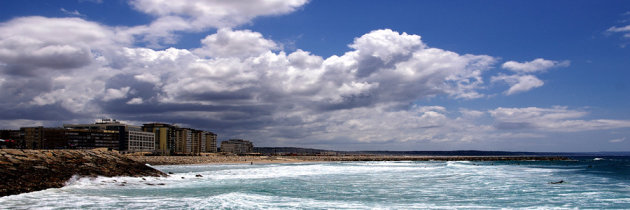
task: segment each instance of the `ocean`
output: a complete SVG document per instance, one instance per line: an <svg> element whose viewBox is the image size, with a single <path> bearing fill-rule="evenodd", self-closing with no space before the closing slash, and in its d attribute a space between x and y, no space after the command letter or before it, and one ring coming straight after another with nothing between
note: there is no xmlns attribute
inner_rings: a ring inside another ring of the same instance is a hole
<svg viewBox="0 0 630 210"><path fill-rule="evenodd" d="M575 157L573 161L503 161L491 162L444 161L341 162L327 162L247 165L243 164L223 165L181 165L153 166L161 171L174 173L168 177L123 177L73 178L66 187L4 197L0 198L1 209L164 209L415 209L438 208L520 208L563 209L567 208L630 209L630 157Z"/></svg>

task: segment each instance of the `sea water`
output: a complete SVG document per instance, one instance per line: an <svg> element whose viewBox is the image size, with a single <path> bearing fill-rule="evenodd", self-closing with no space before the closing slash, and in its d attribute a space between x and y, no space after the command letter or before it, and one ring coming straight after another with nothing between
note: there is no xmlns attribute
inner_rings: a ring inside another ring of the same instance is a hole
<svg viewBox="0 0 630 210"><path fill-rule="evenodd" d="M448 208L599 208L630 208L630 159L626 157L606 157L602 158L578 158L572 161L445 162L441 161L345 162L331 162L247 165L185 165L153 166L161 171L174 173L167 177L119 177L75 178L69 181L66 187L4 197L0 197L0 209L48 209L65 208L97 209L110 208L141 209L146 208L175 209L403 209ZM550 184L562 180L561 184Z"/></svg>

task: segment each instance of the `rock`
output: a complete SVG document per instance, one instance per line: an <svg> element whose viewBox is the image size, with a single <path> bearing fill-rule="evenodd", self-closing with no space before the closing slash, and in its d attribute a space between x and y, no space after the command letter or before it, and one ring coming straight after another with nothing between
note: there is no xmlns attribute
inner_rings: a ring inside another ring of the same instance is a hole
<svg viewBox="0 0 630 210"><path fill-rule="evenodd" d="M86 176L104 176L108 177L121 176L168 176L166 174L114 152L102 151L78 150L26 150L2 149L0 157L0 196L12 195L16 194L53 188L62 187L73 175Z"/></svg>
<svg viewBox="0 0 630 210"><path fill-rule="evenodd" d="M196 174L196 177L204 177L200 174Z"/></svg>

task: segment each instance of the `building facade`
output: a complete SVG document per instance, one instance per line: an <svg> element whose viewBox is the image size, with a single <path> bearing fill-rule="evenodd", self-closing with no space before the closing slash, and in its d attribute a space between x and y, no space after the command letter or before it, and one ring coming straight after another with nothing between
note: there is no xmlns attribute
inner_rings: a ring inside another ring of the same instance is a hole
<svg viewBox="0 0 630 210"><path fill-rule="evenodd" d="M65 129L65 137L68 144L69 148L78 149L86 149L103 148L107 148L113 150L117 150L119 147L119 132L110 130L100 130L78 129Z"/></svg>
<svg viewBox="0 0 630 210"><path fill-rule="evenodd" d="M175 153L180 154L187 154L191 153L192 135L192 130L187 128L180 128L176 130L175 149Z"/></svg>
<svg viewBox="0 0 630 210"><path fill-rule="evenodd" d="M135 131L128 131L127 134L128 142L127 147L127 151L130 152L151 152L155 151L155 134L151 132Z"/></svg>
<svg viewBox="0 0 630 210"><path fill-rule="evenodd" d="M203 145L202 147L204 151L202 152L216 153L217 151L217 134L216 134L212 132L207 132L203 134L205 137L206 138L202 140Z"/></svg>
<svg viewBox="0 0 630 210"><path fill-rule="evenodd" d="M221 152L224 152L236 154L240 154L253 153L253 146L252 142L246 140L238 139L229 139L231 140L221 142Z"/></svg>
<svg viewBox="0 0 630 210"><path fill-rule="evenodd" d="M155 146L155 134L152 132L144 132L140 126L136 126L132 125L124 124L114 119L103 119L98 121L93 124L68 124L64 125L65 128L80 129L85 129L97 131L100 130L116 131L119 133L118 138L118 143L119 147L115 150L130 152L151 152L156 149ZM148 143L149 139L153 141L153 143Z"/></svg>
<svg viewBox="0 0 630 210"><path fill-rule="evenodd" d="M59 149L66 148L69 146L67 141L65 137L65 129L61 128L46 128L42 126L36 127L24 127L20 128L20 132L23 133L24 139L24 148L31 149Z"/></svg>
<svg viewBox="0 0 630 210"><path fill-rule="evenodd" d="M144 125L143 123L142 130L146 132L150 132L154 133L155 137L155 151L163 155L169 155L175 153L175 149L176 131L178 128L176 126L164 123L149 123Z"/></svg>

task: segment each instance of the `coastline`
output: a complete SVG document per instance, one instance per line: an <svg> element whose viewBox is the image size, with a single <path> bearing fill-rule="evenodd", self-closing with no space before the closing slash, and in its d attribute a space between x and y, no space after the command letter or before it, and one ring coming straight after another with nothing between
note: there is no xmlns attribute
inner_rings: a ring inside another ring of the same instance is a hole
<svg viewBox="0 0 630 210"><path fill-rule="evenodd" d="M50 188L56 188L63 187L68 180L75 176L91 177L102 176L110 177L119 176L129 176L133 177L150 176L159 177L167 176L167 174L121 155L119 153L100 149L88 150L31 150L9 149L0 149L0 193L0 197L10 195L42 190Z"/></svg>
<svg viewBox="0 0 630 210"><path fill-rule="evenodd" d="M151 165L178 165L201 164L262 164L285 163L312 162L333 162L356 161L559 161L570 160L569 158L558 156L396 156L374 155L347 155L325 156L241 156L219 155L211 155L209 156L128 156L131 160Z"/></svg>

